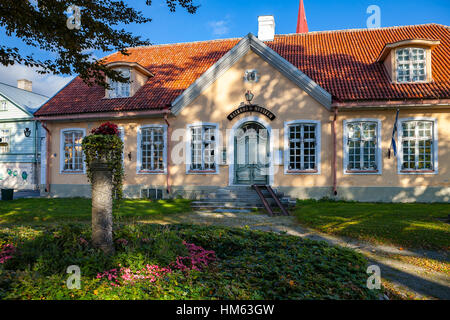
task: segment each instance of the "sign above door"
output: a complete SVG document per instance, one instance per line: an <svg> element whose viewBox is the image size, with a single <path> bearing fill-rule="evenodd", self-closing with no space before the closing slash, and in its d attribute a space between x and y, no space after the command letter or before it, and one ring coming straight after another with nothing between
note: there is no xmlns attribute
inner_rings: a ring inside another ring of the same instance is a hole
<svg viewBox="0 0 450 320"><path fill-rule="evenodd" d="M277 117L270 111L264 108L257 105L247 104L249 105L242 105L237 109L230 113L227 117L227 119L231 121L232 120L239 115L243 113L254 112L256 112L262 114L268 118L272 121Z"/></svg>

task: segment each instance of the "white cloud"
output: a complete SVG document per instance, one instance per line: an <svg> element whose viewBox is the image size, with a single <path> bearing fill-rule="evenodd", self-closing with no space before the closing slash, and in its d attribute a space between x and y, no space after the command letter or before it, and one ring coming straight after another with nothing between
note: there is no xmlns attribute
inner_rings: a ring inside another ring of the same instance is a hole
<svg viewBox="0 0 450 320"><path fill-rule="evenodd" d="M208 23L208 24L210 28L211 26L213 35L223 35L229 33L230 29L228 20L222 20L218 21L212 21Z"/></svg>
<svg viewBox="0 0 450 320"><path fill-rule="evenodd" d="M33 81L33 92L42 94L51 97L56 93L71 80L74 78L72 77L65 77L51 74L47 74L43 75L36 72L37 68L33 68L27 67L23 65L16 64L6 67L0 64L0 82L2 82L13 86L17 86L17 80L22 79L27 79Z"/></svg>

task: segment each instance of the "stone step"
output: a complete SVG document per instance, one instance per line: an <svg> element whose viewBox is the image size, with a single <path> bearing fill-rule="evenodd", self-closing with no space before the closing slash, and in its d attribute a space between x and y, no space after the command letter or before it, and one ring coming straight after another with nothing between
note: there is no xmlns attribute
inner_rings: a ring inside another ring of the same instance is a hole
<svg viewBox="0 0 450 320"><path fill-rule="evenodd" d="M229 192L231 193L211 193L204 196L204 198L214 198L218 199L231 198L246 198L259 199L259 195L255 192L251 193L233 193ZM281 198L285 197L284 193L276 193L277 198ZM262 193L264 197L269 198L270 194L268 192L264 192Z"/></svg>
<svg viewBox="0 0 450 320"><path fill-rule="evenodd" d="M196 200L192 202L192 205L197 205L218 204L222 204L226 203L233 204L240 204L244 203L254 205L261 205L264 203L259 199L253 199L241 198L239 199L202 199ZM280 202L284 205L291 205L291 204L289 200L284 200L280 199ZM269 204L272 205L276 205L276 203L275 199L266 199Z"/></svg>
<svg viewBox="0 0 450 320"><path fill-rule="evenodd" d="M194 210L212 210L216 211L239 210L252 210L263 209L264 207L263 203L258 194L252 187L244 186L240 187L230 187L220 188L212 192L197 196L197 199L190 204ZM279 192L275 189L273 189L275 194L286 209L295 206L295 201L290 198L285 196L283 192ZM260 191L274 210L279 210L275 201L267 190L264 189Z"/></svg>
<svg viewBox="0 0 450 320"><path fill-rule="evenodd" d="M223 210L256 210L263 209L263 207L261 206L233 206L213 205L209 205L207 206L192 206L192 209L197 210L218 210L216 209Z"/></svg>
<svg viewBox="0 0 450 320"><path fill-rule="evenodd" d="M254 207L263 206L263 204L262 203L254 202L243 201L223 202L219 202L199 201L194 201L196 202L192 202L191 206L215 206L236 207Z"/></svg>

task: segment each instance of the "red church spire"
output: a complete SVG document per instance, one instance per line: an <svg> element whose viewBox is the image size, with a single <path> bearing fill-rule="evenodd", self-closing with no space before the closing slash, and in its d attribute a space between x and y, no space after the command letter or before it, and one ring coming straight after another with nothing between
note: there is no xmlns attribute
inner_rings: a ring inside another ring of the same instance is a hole
<svg viewBox="0 0 450 320"><path fill-rule="evenodd" d="M308 27L307 22L303 0L300 0L300 3L298 17L296 33L308 33Z"/></svg>

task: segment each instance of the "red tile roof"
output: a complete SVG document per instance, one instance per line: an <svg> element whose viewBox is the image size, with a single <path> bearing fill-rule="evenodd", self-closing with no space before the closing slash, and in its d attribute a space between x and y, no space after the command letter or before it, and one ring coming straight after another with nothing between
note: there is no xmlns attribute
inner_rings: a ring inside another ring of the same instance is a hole
<svg viewBox="0 0 450 320"><path fill-rule="evenodd" d="M273 41L266 44L329 92L337 102L349 102L373 100L450 99L450 27L441 25L429 24L423 25L372 29L313 32L305 34L277 35ZM155 75L131 98L113 99L104 99L105 91L100 86L88 87L79 78L75 79L40 109L36 114L40 116L112 111L152 110L165 108L221 57L238 43L240 39L226 39L222 40L131 48L129 56L124 56L119 53L112 54L105 59L109 62L118 61L129 61L139 63ZM440 44L432 52L432 68L433 82L424 84L392 84L382 63L375 62L386 44L407 39L421 39L440 40Z"/></svg>

